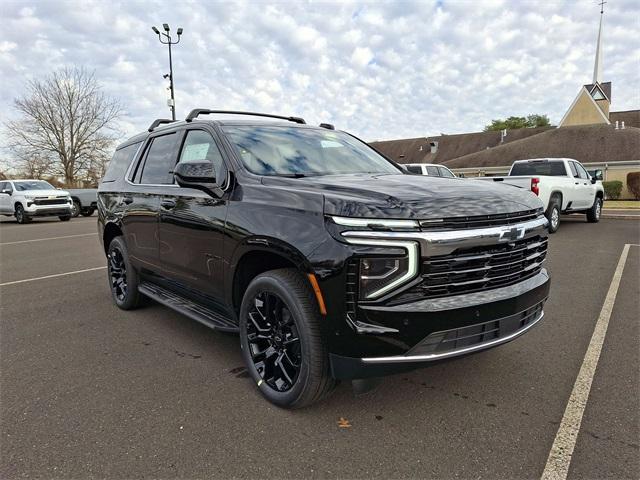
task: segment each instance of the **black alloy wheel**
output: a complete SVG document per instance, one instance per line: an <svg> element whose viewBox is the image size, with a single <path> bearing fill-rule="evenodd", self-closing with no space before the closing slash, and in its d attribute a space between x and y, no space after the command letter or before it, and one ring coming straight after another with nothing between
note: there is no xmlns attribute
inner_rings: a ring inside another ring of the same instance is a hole
<svg viewBox="0 0 640 480"><path fill-rule="evenodd" d="M117 246L111 249L108 259L108 266L110 283L113 296L119 302L124 302L127 295L127 269L123 254L119 247Z"/></svg>
<svg viewBox="0 0 640 480"><path fill-rule="evenodd" d="M301 363L301 345L298 331L292 313L281 298L276 293L261 291L252 299L253 307L248 311L247 338L253 364L262 379L273 389L279 392L285 392L291 389L299 375Z"/></svg>

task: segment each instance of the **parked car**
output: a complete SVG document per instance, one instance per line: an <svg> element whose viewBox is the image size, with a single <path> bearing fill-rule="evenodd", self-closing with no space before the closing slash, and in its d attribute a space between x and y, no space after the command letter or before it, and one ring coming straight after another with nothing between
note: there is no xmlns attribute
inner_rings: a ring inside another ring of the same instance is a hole
<svg viewBox="0 0 640 480"><path fill-rule="evenodd" d="M545 206L545 214L549 221L549 232L554 233L559 229L561 213L578 213L585 214L588 222L597 223L600 219L604 198L604 190L602 184L597 177L592 177L577 160L566 158L543 158L539 159L521 160L514 162L507 177L479 177L475 179L497 182L529 190L539 197Z"/></svg>
<svg viewBox="0 0 640 480"><path fill-rule="evenodd" d="M55 188L46 181L29 179L0 181L0 213L6 216L14 216L19 224L29 223L34 217L49 216L58 216L61 221L70 221L72 203L68 192Z"/></svg>
<svg viewBox="0 0 640 480"><path fill-rule="evenodd" d="M87 217L92 216L97 207L97 189L92 189L88 188L86 189L69 189L68 191L73 201L72 212L72 217L77 217L80 215Z"/></svg>
<svg viewBox="0 0 640 480"><path fill-rule="evenodd" d="M155 121L148 130L119 145L98 191L98 226L108 265L108 281L115 304L125 310L138 307L147 296L211 328L239 333L241 350L250 377L264 397L280 407L300 407L318 401L330 392L338 380L362 379L353 384L365 389L369 379L494 347L524 334L543 318L543 307L549 291L549 277L543 265L547 250L547 223L540 200L528 191L461 179L411 175L349 133L306 125L302 118L249 113L246 120L201 120L202 115L224 112L196 108L183 122Z"/></svg>
<svg viewBox="0 0 640 480"><path fill-rule="evenodd" d="M435 164L419 163L415 163L411 164L403 164L407 171L411 173L425 175L429 176L452 177L456 177L454 173L446 167L442 165Z"/></svg>

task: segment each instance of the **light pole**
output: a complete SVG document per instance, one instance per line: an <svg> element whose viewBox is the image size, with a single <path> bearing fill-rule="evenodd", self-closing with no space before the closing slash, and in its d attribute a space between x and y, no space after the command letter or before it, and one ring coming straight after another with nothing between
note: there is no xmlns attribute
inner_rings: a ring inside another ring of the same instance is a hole
<svg viewBox="0 0 640 480"><path fill-rule="evenodd" d="M159 41L163 44L168 45L169 55L169 63L170 71L168 75L164 75L165 78L169 77L171 98L170 105L172 116L172 120L176 121L175 108L174 83L173 79L172 58L171 46L179 43L183 30L181 27L177 29L177 41L172 41L170 34L170 28L168 24L164 22L163 26L164 32L160 32L154 25L152 29L158 36Z"/></svg>

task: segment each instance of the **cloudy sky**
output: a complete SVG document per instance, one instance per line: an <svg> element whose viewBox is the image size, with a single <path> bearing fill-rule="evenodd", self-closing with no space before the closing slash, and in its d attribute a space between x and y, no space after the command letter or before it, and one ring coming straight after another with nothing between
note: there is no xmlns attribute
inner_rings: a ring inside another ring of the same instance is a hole
<svg viewBox="0 0 640 480"><path fill-rule="evenodd" d="M599 16L597 0L541 1L463 1L453 0L385 2L236 2L192 1L169 2L61 1L26 1L4 0L0 6L3 28L0 51L2 117L12 116L12 99L23 92L25 81L66 65L79 65L95 71L106 92L121 99L125 112L120 129L129 134L146 128L153 118L168 116L166 83L161 76L168 71L167 49L159 43L150 26L164 23L185 28L183 38L174 51L177 116L183 118L192 107L252 110L304 116L311 123L330 122L367 140L477 131L494 118L533 113L547 114L557 124L582 84L591 82ZM609 0L605 7L604 40L604 81L613 81L613 110L640 109L640 3L636 0Z"/></svg>

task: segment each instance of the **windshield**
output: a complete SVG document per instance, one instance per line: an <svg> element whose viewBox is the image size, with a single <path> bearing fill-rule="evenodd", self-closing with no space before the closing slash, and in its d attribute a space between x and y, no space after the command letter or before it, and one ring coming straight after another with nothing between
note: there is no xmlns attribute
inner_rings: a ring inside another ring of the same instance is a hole
<svg viewBox="0 0 640 480"><path fill-rule="evenodd" d="M566 172L564 162L560 161L555 161L551 162L547 161L540 161L538 162L526 162L514 164L509 175L512 176L528 176L532 175L549 176L566 176Z"/></svg>
<svg viewBox="0 0 640 480"><path fill-rule="evenodd" d="M363 173L402 174L400 170L365 144L350 136L341 132L295 127L269 126L228 126L223 129L236 149L245 167L253 174L295 176Z"/></svg>
<svg viewBox="0 0 640 480"><path fill-rule="evenodd" d="M55 189L52 185L45 181L33 180L35 181L20 181L14 182L15 189L18 191L37 190L53 190Z"/></svg>

